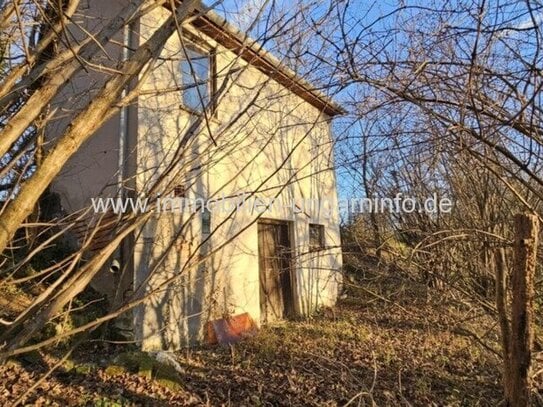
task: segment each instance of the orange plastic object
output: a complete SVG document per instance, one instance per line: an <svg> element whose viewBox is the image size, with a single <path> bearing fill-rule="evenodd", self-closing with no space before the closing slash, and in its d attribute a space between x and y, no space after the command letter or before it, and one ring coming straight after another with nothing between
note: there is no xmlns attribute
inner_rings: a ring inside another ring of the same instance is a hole
<svg viewBox="0 0 543 407"><path fill-rule="evenodd" d="M238 342L247 337L254 336L258 330L256 325L248 313L244 313L238 315L207 322L207 340L209 344L229 344Z"/></svg>

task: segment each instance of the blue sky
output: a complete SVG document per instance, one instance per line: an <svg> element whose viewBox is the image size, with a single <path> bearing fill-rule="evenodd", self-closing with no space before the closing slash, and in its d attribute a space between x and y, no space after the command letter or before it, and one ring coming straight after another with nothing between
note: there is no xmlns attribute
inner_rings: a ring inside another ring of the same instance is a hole
<svg viewBox="0 0 543 407"><path fill-rule="evenodd" d="M430 33L434 30L452 29L463 36L458 44L462 44L462 50L455 50L462 58L469 57L469 51L473 44L474 35L467 30L463 34L463 28L467 26L473 27L477 12L478 1L465 0L437 1L414 0L401 2L395 1L372 1L354 0L350 3L347 25L353 27L353 36L364 30L373 32L373 37L379 39L379 31L388 34L395 28L399 31L385 49L392 55L398 55L399 49L406 50L399 45L406 39L401 32L407 23L412 28ZM501 37L512 39L528 35L524 30L532 26L532 20L525 0L490 0L485 3L486 8L485 23L499 28ZM234 24L246 24L251 21L250 14L255 12L266 0L226 0L217 8L218 12ZM343 169L339 168L337 172L341 197L356 194L356 180ZM333 97L340 102L353 101L357 96L357 91L346 89ZM424 19L425 14L430 13L433 4L447 11L443 16L443 20ZM543 6L534 0L530 0L535 21L539 25L543 20ZM533 50L533 46L528 43L520 43L518 51L528 56ZM398 16L391 16L384 20L378 20L396 9L401 5L405 7ZM288 8L293 1L280 0L276 2L278 8ZM324 10L330 1L321 1L322 6L313 8L315 15ZM335 128L336 133L342 133L345 120L339 119ZM504 69L512 70L517 62L514 60L504 63ZM362 117L361 122L350 130L355 134L364 125ZM492 44L497 50L501 45ZM441 35L442 31L436 31L436 35ZM253 38L259 36L252 33ZM499 13L494 12L500 7ZM310 3L304 0L303 4Z"/></svg>

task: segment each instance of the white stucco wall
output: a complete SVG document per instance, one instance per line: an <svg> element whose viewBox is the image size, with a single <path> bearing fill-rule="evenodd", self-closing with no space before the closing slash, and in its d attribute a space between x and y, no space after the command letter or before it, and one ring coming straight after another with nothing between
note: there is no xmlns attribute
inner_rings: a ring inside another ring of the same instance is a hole
<svg viewBox="0 0 543 407"><path fill-rule="evenodd" d="M180 85L179 62L183 55L178 34L174 34L165 46L161 58L143 78L142 97L127 109L127 134L124 143L124 193L149 198L151 186L163 176L170 163L175 162L169 182L188 186L188 198L214 199L244 195L262 199L276 198L274 209L261 216L290 222L294 255L295 305L298 313L307 314L320 305L333 305L337 296L341 264L339 229L329 118L314 107L209 38L201 38L197 42L216 51L217 89L232 67L240 71L229 78L229 87L208 124L212 138L206 130L194 136L181 151L177 150L194 117L181 107L182 95L175 87ZM152 295L135 313L136 334L144 349L175 348L202 339L206 322L211 319L248 312L258 324L260 320L257 214L246 206L231 215L212 208L210 236L201 234L201 214L168 213L156 215L135 235L133 253L127 252L134 264L134 286L143 284ZM59 194L68 213L89 207L91 198L117 196L120 188L118 181L121 123L117 114L103 126L75 155L53 184L53 191ZM54 102L61 110L49 126L46 137L53 139L62 133L70 120L61 109L75 109L85 105L109 76L108 71L96 69L76 76ZM95 1L86 3L80 24L94 34L123 6L123 2ZM310 222L325 225L327 251L308 254L308 230ZM149 37L167 16L167 11L157 8L133 28L140 30L141 41ZM98 54L93 62L112 68L121 57L123 36L120 32L115 38L116 42ZM324 216L313 209L297 214L292 209L292 202L301 205L304 199L325 199L331 206L331 217ZM93 283L97 289L107 292L118 288L129 289L132 281L118 281L105 271ZM125 267L129 279L133 279L130 267ZM193 35L203 37L199 32L187 28ZM247 108L233 125L232 119ZM83 35L75 26L74 35Z"/></svg>
<svg viewBox="0 0 543 407"><path fill-rule="evenodd" d="M212 130L213 140L205 130L193 138L176 163L176 173L180 180L191 186L188 197L210 199L245 195L255 198L276 198L276 206L261 217L291 222L294 254L294 275L297 313L308 314L318 306L335 304L340 282L341 257L335 176L332 167L333 162L329 118L312 106L208 38L199 38L200 45L215 49L219 89L225 74L233 67L241 68L241 72L232 78L234 85L229 88L208 125ZM248 205L230 214L213 207L211 215L211 235L204 248L197 247L205 237L200 231L201 215L196 214L152 279L149 290L161 288L141 310L137 319L144 348L177 347L202 337L206 320L248 312L258 324L260 317L257 212L250 212ZM191 115L181 108L181 92L161 92L179 85L178 65L182 54L179 36L175 34L168 42L162 54L163 59L145 80L144 91L158 93L140 98L139 106L137 189L142 193L162 174L165 166L171 162L180 141L191 123ZM136 243L135 260L139 282L148 272L148 264L161 255L189 215L161 214L146 226ZM317 253L309 253L308 231L310 223L322 224L325 228L327 250ZM166 18L167 12L158 10L141 21L141 33L144 38ZM292 202L301 206L309 199L325 201L329 204L327 216L311 207L300 214L292 210ZM202 264L193 267L186 265L187 257L217 250ZM225 132L220 131L250 104L248 111ZM260 93L254 104L249 102ZM166 278L174 279L165 285Z"/></svg>

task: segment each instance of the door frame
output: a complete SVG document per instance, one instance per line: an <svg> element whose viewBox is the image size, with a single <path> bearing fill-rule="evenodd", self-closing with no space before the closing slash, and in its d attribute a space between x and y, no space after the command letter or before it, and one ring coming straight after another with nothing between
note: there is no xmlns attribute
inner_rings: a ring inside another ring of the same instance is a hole
<svg viewBox="0 0 543 407"><path fill-rule="evenodd" d="M282 320L295 317L298 312L298 308L297 303L298 299L297 292L297 281L294 264L294 260L293 256L295 247L295 223L291 220L287 220L268 218L259 218L257 224L258 263L259 299L259 304L261 304L260 294L261 296L261 263L260 240L258 236L258 224L279 225L283 225L287 227L287 234L289 245L288 268L288 273L290 284L290 294L291 302L290 306L286 303L283 290L282 297L283 307L282 314ZM281 290L285 289L281 282Z"/></svg>

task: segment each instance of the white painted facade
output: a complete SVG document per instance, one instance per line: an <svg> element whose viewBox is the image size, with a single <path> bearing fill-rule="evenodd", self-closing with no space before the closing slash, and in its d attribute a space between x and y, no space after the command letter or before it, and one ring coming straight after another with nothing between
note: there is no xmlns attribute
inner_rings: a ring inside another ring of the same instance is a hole
<svg viewBox="0 0 543 407"><path fill-rule="evenodd" d="M180 35L175 34L169 39L158 62L143 78L142 94L136 106L127 110L125 119L117 117L99 131L86 148L99 148L101 141L115 144L124 125L126 135L122 157L125 183L140 197L152 195L150 188L173 160L176 164L173 173L167 177L170 186L182 186L187 199L213 200L245 196L246 204L236 211L225 211L211 204L209 234L202 230L202 213L156 213L134 238L133 247L124 258L132 263L135 288L144 281L150 298L135 311L135 333L144 350L173 349L204 339L207 320L248 312L257 323L261 321L257 221L262 218L288 221L291 235L295 310L298 315L307 315L320 306L330 306L335 303L341 283L341 250L330 116L193 27L185 27L190 34L182 38L203 49L213 51L216 82L215 88L220 89L224 79L230 72L229 84L208 121L175 159L180 142L196 117L183 107L182 93L175 89L182 83L179 65L184 56ZM77 169L79 183L72 200L70 178L60 177L55 185L67 207L74 209L84 207L92 196L115 194L94 184L114 180L119 168L90 162L84 150L71 161L70 168ZM168 14L167 10L157 9L141 20L139 25L140 41L150 36ZM324 225L326 249L316 252L309 248L309 224ZM259 199L268 202L272 197L275 201L273 208L261 214L262 205L252 211L249 203ZM319 211L315 207L318 201L326 206Z"/></svg>

